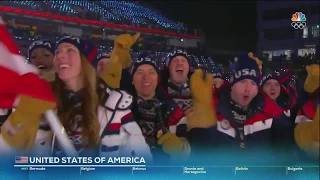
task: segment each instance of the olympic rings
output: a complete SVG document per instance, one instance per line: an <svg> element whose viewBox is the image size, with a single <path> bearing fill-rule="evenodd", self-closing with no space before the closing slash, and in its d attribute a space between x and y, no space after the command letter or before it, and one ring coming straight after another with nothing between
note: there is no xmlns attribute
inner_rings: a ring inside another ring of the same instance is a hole
<svg viewBox="0 0 320 180"><path fill-rule="evenodd" d="M291 25L294 29L304 29L302 28L306 27L306 22L292 22Z"/></svg>

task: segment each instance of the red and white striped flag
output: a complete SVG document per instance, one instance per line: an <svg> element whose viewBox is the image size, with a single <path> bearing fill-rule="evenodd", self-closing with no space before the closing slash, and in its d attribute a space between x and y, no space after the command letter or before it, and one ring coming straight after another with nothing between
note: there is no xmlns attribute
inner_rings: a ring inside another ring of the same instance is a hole
<svg viewBox="0 0 320 180"><path fill-rule="evenodd" d="M0 16L0 81L0 108L12 108L15 100L18 95L23 95L27 96L41 100L51 102L55 102L54 96L51 90L51 87L49 83L38 76L38 72L37 68L29 64L26 64L25 58L19 52L18 47L9 33L4 22Z"/></svg>
<svg viewBox="0 0 320 180"><path fill-rule="evenodd" d="M0 88L0 108L13 108L16 98L20 95L31 97L31 99L35 99L39 102L35 108L33 105L26 102L22 105L18 106L16 113L20 107L31 105L31 108L25 108L29 111L26 113L33 114L29 110L34 108L35 114L45 110L44 114L49 124L56 136L59 143L67 156L77 156L77 153L66 133L64 133L64 128L59 120L53 110L47 109L55 106L55 99L49 83L45 80L39 77L37 68L29 64L26 64L25 58L20 54L17 46L8 31L3 21L0 16ZM34 126L34 123L27 123L22 121L30 121L35 120L33 116L29 119L19 119L19 123L22 123L27 130L30 127ZM15 119L8 119L13 121Z"/></svg>

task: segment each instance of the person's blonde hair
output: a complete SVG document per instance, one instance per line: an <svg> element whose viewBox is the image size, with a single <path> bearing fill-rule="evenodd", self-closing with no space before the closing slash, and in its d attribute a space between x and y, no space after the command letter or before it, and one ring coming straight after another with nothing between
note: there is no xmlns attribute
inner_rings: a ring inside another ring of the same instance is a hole
<svg viewBox="0 0 320 180"><path fill-rule="evenodd" d="M98 81L95 69L92 66L86 59L83 55L80 55L81 61L81 72L80 76L82 77L84 87L81 91L82 104L80 108L76 113L70 102L64 94L65 86L62 80L57 76L54 83L53 87L57 100L57 113L60 120L68 133L71 127L70 121L75 117L75 115L80 113L82 116L82 120L79 125L83 138L88 138L89 147L93 147L97 145L99 141L100 126L97 113L99 104L105 93L98 87Z"/></svg>

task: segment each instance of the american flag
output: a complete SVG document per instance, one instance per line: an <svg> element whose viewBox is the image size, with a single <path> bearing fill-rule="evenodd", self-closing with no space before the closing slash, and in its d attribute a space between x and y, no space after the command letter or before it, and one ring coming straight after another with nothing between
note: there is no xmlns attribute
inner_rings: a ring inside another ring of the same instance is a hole
<svg viewBox="0 0 320 180"><path fill-rule="evenodd" d="M15 159L15 163L28 163L28 157L26 156L16 156Z"/></svg>

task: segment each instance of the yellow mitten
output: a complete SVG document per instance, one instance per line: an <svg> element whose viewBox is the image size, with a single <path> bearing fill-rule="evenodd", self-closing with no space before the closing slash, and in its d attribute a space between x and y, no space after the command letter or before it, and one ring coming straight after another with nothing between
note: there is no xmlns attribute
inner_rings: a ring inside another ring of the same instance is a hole
<svg viewBox="0 0 320 180"><path fill-rule="evenodd" d="M102 73L102 77L101 77L109 87L114 88L120 88L120 83L122 74L122 70L127 68L131 65L132 61L132 59L130 54L130 50L132 46L137 40L139 38L140 34L139 33L133 36L129 34L124 34L120 35L115 39L114 43L114 47L110 57L110 62L107 64Z"/></svg>
<svg viewBox="0 0 320 180"><path fill-rule="evenodd" d="M56 104L51 102L45 101L26 96L19 96L20 100L18 108L10 115L8 119L13 127L17 127L21 130L13 135L2 125L1 133L5 141L12 147L16 149L23 150L30 150L34 147L34 142L39 126L41 115L48 110L55 109Z"/></svg>
<svg viewBox="0 0 320 180"><path fill-rule="evenodd" d="M118 56L115 54L113 54L110 58L110 62L105 67L102 73L101 77L109 87L114 88L120 88L120 84L122 73L122 66L120 62L118 60Z"/></svg>
<svg viewBox="0 0 320 180"><path fill-rule="evenodd" d="M119 60L122 66L122 69L126 69L127 68L131 65L132 61L131 55L130 54L130 50L133 45L137 40L140 36L140 33L135 34L137 35L132 36L129 34L124 34L120 35L115 39L114 43L114 47L112 53L112 55L115 54L118 56L118 60Z"/></svg>
<svg viewBox="0 0 320 180"><path fill-rule="evenodd" d="M213 79L211 74L207 74L205 79L203 79L203 71L199 69L194 72L195 73L191 76L190 83L190 88L192 93L193 103L193 110L187 114L187 127L188 131L192 129L193 128L206 128L213 127L216 123L216 114L215 110L213 106L213 97L212 95Z"/></svg>
<svg viewBox="0 0 320 180"><path fill-rule="evenodd" d="M190 146L188 142L185 138L180 138L175 135L176 134L168 133L164 134L159 133L157 136L159 145L162 145L163 151L167 154L168 154L175 159L180 159L178 160L183 161L187 160L190 154L191 150Z"/></svg>
<svg viewBox="0 0 320 180"><path fill-rule="evenodd" d="M309 153L311 153L317 151L319 152L319 120L320 106L318 106L315 116L312 122L305 122L297 124L294 134L296 143L301 149Z"/></svg>
<svg viewBox="0 0 320 180"><path fill-rule="evenodd" d="M306 68L308 75L305 81L304 89L309 93L312 93L319 88L320 82L319 83L320 78L320 74L319 68L320 70L320 65L318 64L313 64L306 67Z"/></svg>

